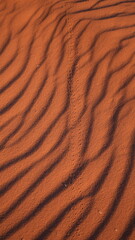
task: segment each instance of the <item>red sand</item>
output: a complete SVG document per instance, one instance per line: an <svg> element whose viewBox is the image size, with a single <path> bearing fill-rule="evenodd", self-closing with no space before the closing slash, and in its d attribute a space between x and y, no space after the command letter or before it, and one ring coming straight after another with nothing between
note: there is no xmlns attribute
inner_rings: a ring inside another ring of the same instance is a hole
<svg viewBox="0 0 135 240"><path fill-rule="evenodd" d="M135 170L134 166L135 154L135 39L135 2L113 0L103 1L89 0L85 1L69 0L58 1L54 0L0 0L0 146L0 192L1 196L0 205L0 239L21 240L74 240L135 240L135 221L134 209L135 189Z"/></svg>

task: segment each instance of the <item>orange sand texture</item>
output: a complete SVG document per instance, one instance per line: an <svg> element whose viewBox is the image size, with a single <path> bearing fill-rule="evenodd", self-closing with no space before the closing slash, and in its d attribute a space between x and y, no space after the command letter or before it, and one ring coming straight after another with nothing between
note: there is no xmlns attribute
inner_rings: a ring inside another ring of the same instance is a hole
<svg viewBox="0 0 135 240"><path fill-rule="evenodd" d="M134 213L135 185L135 169L134 165L135 159L135 0L129 0L44 0L0 0L0 195L0 240L7 240L103 240L135 240L135 217Z"/></svg>

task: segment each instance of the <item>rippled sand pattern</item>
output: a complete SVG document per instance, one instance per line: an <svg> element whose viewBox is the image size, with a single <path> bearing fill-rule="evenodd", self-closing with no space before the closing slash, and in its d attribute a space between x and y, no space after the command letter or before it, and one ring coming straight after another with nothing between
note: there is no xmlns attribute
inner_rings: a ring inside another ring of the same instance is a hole
<svg viewBox="0 0 135 240"><path fill-rule="evenodd" d="M135 1L99 0L0 0L0 240L7 240L130 240L135 240L135 133Z"/></svg>

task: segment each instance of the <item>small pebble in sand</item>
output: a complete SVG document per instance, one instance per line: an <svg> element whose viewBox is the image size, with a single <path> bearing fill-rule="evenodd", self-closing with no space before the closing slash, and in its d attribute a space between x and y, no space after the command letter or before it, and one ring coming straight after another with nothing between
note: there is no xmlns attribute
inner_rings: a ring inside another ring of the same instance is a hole
<svg viewBox="0 0 135 240"><path fill-rule="evenodd" d="M114 229L116 233L118 230L117 228Z"/></svg>
<svg viewBox="0 0 135 240"><path fill-rule="evenodd" d="M98 212L101 216L102 213L103 212L99 210Z"/></svg>

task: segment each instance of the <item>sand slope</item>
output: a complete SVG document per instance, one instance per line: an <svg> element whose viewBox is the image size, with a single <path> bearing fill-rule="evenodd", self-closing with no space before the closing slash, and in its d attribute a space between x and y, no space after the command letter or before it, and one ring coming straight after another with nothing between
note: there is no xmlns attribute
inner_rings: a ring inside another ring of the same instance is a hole
<svg viewBox="0 0 135 240"><path fill-rule="evenodd" d="M101 0L87 0L82 1L72 0L4 0L0 4L0 195L0 239L19 240L114 240L135 240L134 226L135 222L134 208L135 190L135 169L134 165L135 155L135 10L135 1Z"/></svg>

